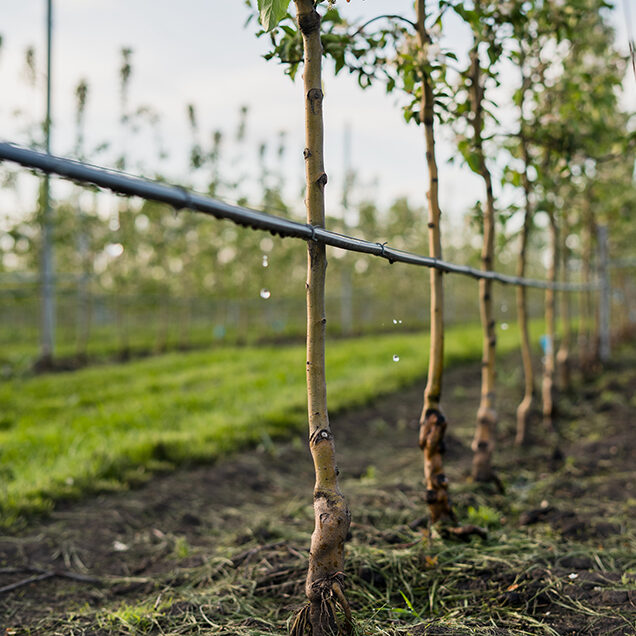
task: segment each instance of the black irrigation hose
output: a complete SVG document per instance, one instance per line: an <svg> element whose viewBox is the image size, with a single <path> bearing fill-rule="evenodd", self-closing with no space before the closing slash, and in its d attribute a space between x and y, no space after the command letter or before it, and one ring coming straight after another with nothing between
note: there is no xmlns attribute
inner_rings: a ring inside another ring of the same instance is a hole
<svg viewBox="0 0 636 636"><path fill-rule="evenodd" d="M127 196L135 196L167 204L177 209L190 209L221 219L228 219L239 225L267 231L277 235L312 240L341 249L383 257L391 263L398 262L432 268L446 272L464 275L479 279L486 279L512 285L577 292L597 289L597 285L588 285L545 281L505 275L492 271L486 271L396 249L386 245L336 233L325 229L219 201L206 196L191 192L181 187L153 181L77 161L51 155L4 142L0 144L0 159L17 163L25 167L60 176L82 184L88 183Z"/></svg>

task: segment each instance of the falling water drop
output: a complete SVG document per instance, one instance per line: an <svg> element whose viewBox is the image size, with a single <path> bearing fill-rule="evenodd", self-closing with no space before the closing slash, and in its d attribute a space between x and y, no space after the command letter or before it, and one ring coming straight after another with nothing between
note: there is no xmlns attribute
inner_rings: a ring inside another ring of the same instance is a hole
<svg viewBox="0 0 636 636"><path fill-rule="evenodd" d="M265 299L269 299L271 295L271 293L268 289L264 288L262 290L261 288L260 294L261 298Z"/></svg>
<svg viewBox="0 0 636 636"><path fill-rule="evenodd" d="M509 324L505 322L501 323L501 329L504 330L508 330L509 328Z"/></svg>
<svg viewBox="0 0 636 636"><path fill-rule="evenodd" d="M268 255L264 254L262 257L262 267L266 268L267 266L268 268Z"/></svg>
<svg viewBox="0 0 636 636"><path fill-rule="evenodd" d="M393 359L394 362L399 362L400 358L397 354L394 354L392 359Z"/></svg>

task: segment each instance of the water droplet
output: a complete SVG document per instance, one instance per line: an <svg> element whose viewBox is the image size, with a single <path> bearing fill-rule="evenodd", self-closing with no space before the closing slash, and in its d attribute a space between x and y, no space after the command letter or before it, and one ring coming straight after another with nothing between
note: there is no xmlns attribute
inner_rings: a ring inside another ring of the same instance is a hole
<svg viewBox="0 0 636 636"><path fill-rule="evenodd" d="M268 267L268 255L264 254L262 257L262 265L264 268Z"/></svg>
<svg viewBox="0 0 636 636"><path fill-rule="evenodd" d="M398 320L398 324L402 324L402 320Z"/></svg>
<svg viewBox="0 0 636 636"><path fill-rule="evenodd" d="M271 295L271 293L268 289L264 288L262 290L261 288L260 294L261 298L265 299L269 299Z"/></svg>
<svg viewBox="0 0 636 636"><path fill-rule="evenodd" d="M398 320L397 319L393 319L393 324L398 324Z"/></svg>
<svg viewBox="0 0 636 636"><path fill-rule="evenodd" d="M393 359L394 362L399 362L400 358L397 354L394 354L392 359Z"/></svg>
<svg viewBox="0 0 636 636"><path fill-rule="evenodd" d="M109 243L105 248L105 252L112 258L116 258L120 256L124 251L124 246L120 243Z"/></svg>
<svg viewBox="0 0 636 636"><path fill-rule="evenodd" d="M509 328L509 324L505 322L501 323L501 329L504 330L508 330Z"/></svg>

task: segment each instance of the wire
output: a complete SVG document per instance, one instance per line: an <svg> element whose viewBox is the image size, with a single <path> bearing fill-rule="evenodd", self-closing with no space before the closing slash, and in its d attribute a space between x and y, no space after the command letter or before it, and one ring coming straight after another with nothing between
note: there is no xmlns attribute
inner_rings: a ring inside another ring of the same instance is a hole
<svg viewBox="0 0 636 636"><path fill-rule="evenodd" d="M128 196L136 196L170 205L176 209L189 209L221 219L228 219L236 224L270 232L275 235L316 241L340 249L382 257L392 263L397 262L437 269L443 272L490 280L512 285L573 292L596 290L599 286L546 281L505 275L489 270L482 270L392 248L385 243L373 242L330 231L322 227L306 224L216 200L181 187L149 180L29 149L3 141L0 145L0 160L6 160L50 174L55 174L79 183L89 183Z"/></svg>

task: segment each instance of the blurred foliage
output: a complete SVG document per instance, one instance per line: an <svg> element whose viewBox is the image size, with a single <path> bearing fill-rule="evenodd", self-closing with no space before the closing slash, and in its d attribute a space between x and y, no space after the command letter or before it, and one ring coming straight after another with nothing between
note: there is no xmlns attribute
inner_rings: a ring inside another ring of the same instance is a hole
<svg viewBox="0 0 636 636"><path fill-rule="evenodd" d="M474 42L484 76L483 115L483 150L490 169L497 178L497 269L511 272L523 207L523 174L527 175L536 214L528 275L543 276L545 212L549 208L566 221L572 262L582 259L580 234L585 221L609 223L612 258L631 258L636 237L632 217L636 198L633 173L636 136L632 114L620 109L620 89L627 61L616 51L613 30L608 26L605 0L545 3L540 0L468 3L443 0L428 3L425 45L419 49L413 15L380 14L363 23L347 20L348 6L321 2L323 51L337 73L348 71L363 88L378 83L397 96L405 119L419 125L422 76L426 73L433 84L438 135L453 136L457 159L478 169L472 136L468 52L447 36L449 20L460 20L467 32L479 33ZM121 349L130 346L124 306L136 297L153 297L158 305L189 299L254 299L258 304L262 290L270 291L271 305L280 298L304 299L306 257L303 245L149 202L114 197L80 186L55 203L55 250L59 284L72 281L77 297L77 323L90 323L89 299L103 294L122 301L114 310L121 334ZM188 182L182 184L218 198L300 220L305 216L298 201L289 196L291 185L282 163L286 150L285 134L276 132L249 148L249 107L239 107L236 127L202 131L195 103L183 105L189 128ZM142 172L135 150L141 139L154 141L158 167L167 154L159 133L159 117L152 105L132 103L130 86L135 80L134 49L122 48L118 73L120 100L119 139L105 139L90 149L85 142L85 119L92 106L90 78L82 78L75 87L76 127L73 154L80 159L102 163L106 153L120 169ZM424 254L428 252L425 211L402 197L383 210L376 204L373 189L358 181L354 165L347 175L343 203L328 212L330 229ZM385 299L386 304L400 306L396 299L412 297L414 288L427 297L426 277L420 272L361 255L329 249L329 295L345 300L349 297ZM29 213L4 222L7 231L0 237L0 293L12 303L24 289L24 281L38 282L42 199L37 200ZM477 265L482 206L479 192L464 221L445 219L444 258ZM272 41L267 57L281 61L293 79L301 63L301 41L292 15L286 12L290 3L280 2L278 21L258 34ZM15 122L34 148L43 146L43 124L27 108L17 108ZM25 52L23 77L34 93L42 88L32 81L39 73L37 57L31 47ZM17 188L19 170L3 164L0 174L5 189ZM471 282L452 282L462 295L472 294ZM192 313L185 302L178 322L187 325ZM238 321L230 316L222 322L225 330ZM422 308L422 317L425 322L426 301L414 299ZM364 306L353 319L363 323ZM248 165L244 158L251 153L258 159ZM520 139L526 141L527 157L521 151Z"/></svg>

